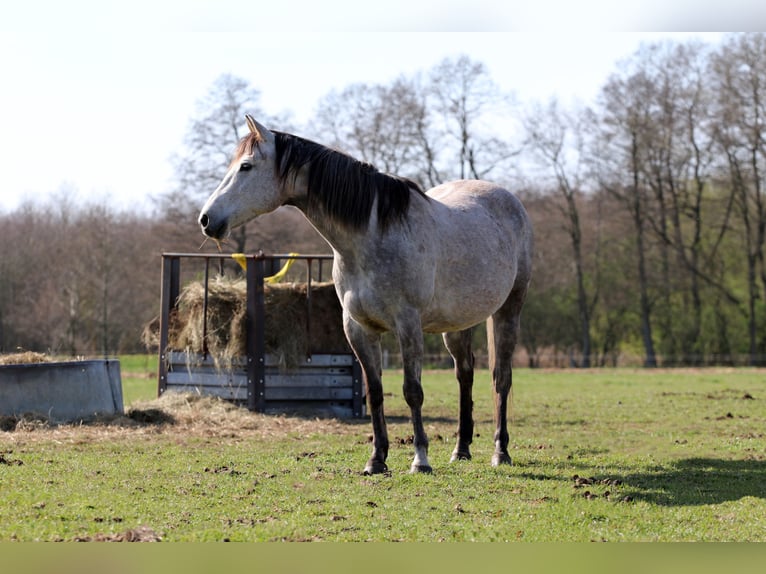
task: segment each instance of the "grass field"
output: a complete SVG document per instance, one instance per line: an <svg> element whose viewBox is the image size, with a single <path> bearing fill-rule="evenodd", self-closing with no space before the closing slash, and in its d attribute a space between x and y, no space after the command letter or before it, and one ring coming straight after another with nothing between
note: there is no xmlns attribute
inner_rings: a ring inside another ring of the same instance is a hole
<svg viewBox="0 0 766 574"><path fill-rule="evenodd" d="M408 475L412 454L407 408L401 396L400 372L384 374L391 449L387 475L365 477L360 473L369 454L370 423L255 414L220 401L192 396L167 396L157 400L153 357L121 360L127 416L98 423L53 427L37 421L21 421L14 429L0 433L0 540L58 540L275 541L279 540L386 541L766 541L766 371L752 369L540 371L516 370L511 442L513 467L490 468L493 430L488 372L478 372L474 391L476 424L472 461L449 464L456 426L456 385L449 371L431 371L424 374L426 426L434 475Z"/></svg>

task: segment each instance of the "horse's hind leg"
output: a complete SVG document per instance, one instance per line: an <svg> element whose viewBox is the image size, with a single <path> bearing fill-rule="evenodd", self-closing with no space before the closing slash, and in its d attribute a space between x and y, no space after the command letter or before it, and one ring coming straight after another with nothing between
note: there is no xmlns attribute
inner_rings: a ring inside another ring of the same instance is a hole
<svg viewBox="0 0 766 574"><path fill-rule="evenodd" d="M518 336L520 315L526 292L526 286L520 289L514 289L502 307L488 319L487 325L490 369L492 373L495 408L494 416L496 428L494 438L495 450L491 460L492 465L511 464L511 458L508 452L509 436L507 422L508 399L512 384L512 359Z"/></svg>
<svg viewBox="0 0 766 574"><path fill-rule="evenodd" d="M454 360L455 372L460 391L459 411L458 434L457 443L451 457L451 462L458 460L471 460L470 446L473 434L473 411L472 391L474 376L474 356L471 348L472 328L461 331L442 334L444 343Z"/></svg>

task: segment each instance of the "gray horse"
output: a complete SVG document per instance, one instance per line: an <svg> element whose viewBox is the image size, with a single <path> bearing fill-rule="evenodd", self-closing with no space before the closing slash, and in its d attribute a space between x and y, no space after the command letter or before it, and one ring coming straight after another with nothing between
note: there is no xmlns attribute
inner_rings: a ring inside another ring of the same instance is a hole
<svg viewBox="0 0 766 574"><path fill-rule="evenodd" d="M471 328L486 319L495 403L494 466L511 463L507 422L508 398L512 383L512 357L517 340L520 315L531 276L532 250L532 227L522 203L509 191L486 181L468 180L446 183L424 193L414 181L377 172L373 166L306 139L267 129L247 115L249 134L242 139L224 179L202 208L199 220L203 233L217 242L226 238L231 229L283 205L296 205L334 250L333 279L343 310L344 331L363 369L373 430L373 450L364 472L370 474L385 472L389 443L384 415L380 337L386 330L394 333L400 345L404 371L403 394L411 410L415 453L411 472L432 472L428 459L428 440L423 426L421 372L423 352L423 332L443 334L443 340L454 361L460 392L458 438L451 460L469 459L473 433L472 394L474 359L471 347Z"/></svg>

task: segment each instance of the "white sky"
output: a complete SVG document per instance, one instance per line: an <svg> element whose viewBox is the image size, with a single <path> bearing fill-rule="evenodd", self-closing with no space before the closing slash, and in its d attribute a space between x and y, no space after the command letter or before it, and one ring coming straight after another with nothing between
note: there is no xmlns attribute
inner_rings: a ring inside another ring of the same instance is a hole
<svg viewBox="0 0 766 574"><path fill-rule="evenodd" d="M417 0L291 2L272 0L282 8L259 8L265 1L137 0L124 4L101 0L3 2L0 17L0 212L10 210L26 199L43 199L65 185L75 188L81 200L109 202L122 209L167 189L172 173L168 158L179 149L196 102L222 72L246 78L262 95L262 106L270 113L290 111L299 125L311 119L318 100L329 91L357 82L386 83L401 75L429 69L446 57L465 54L487 66L495 82L522 100L546 99L555 94L565 102L575 97L590 103L620 59L631 54L642 41L660 39L670 32L638 33L631 31L642 26L658 29L697 29L697 17L686 20L673 13L664 20L644 10L663 6L660 0L610 2L603 0L581 2L542 0L516 2ZM744 6L749 14L766 16L766 3L756 0L729 0L728 7ZM620 13L601 11L602 21L590 19L583 5L599 7L622 6ZM699 26L725 28L727 22L706 17ZM715 42L719 34L691 34ZM697 0L694 5L709 4L715 0ZM603 33L599 29L628 30Z"/></svg>

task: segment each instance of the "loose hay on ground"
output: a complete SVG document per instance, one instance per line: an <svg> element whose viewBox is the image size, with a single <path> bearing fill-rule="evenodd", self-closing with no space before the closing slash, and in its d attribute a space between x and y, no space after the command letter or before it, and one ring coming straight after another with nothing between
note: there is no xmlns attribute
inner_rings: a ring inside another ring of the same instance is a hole
<svg viewBox="0 0 766 574"><path fill-rule="evenodd" d="M293 433L303 434L332 433L347 433L355 431L355 426L345 424L333 418L305 417L281 414L273 415L251 412L246 408L217 397L188 393L167 392L161 398L143 403L136 403L133 409L159 408L174 418L171 431L210 436L211 434L235 436L283 437Z"/></svg>
<svg viewBox="0 0 766 574"><path fill-rule="evenodd" d="M359 427L331 418L323 418L255 413L233 403L217 397L188 393L168 392L158 399L137 402L123 415L104 417L82 424L51 424L43 420L22 418L4 423L0 439L15 443L31 443L36 441L93 442L116 440L142 440L145 435L166 435L180 438L184 440L197 437L217 437L229 439L268 438L280 439L291 435L306 436L318 434L355 434Z"/></svg>

